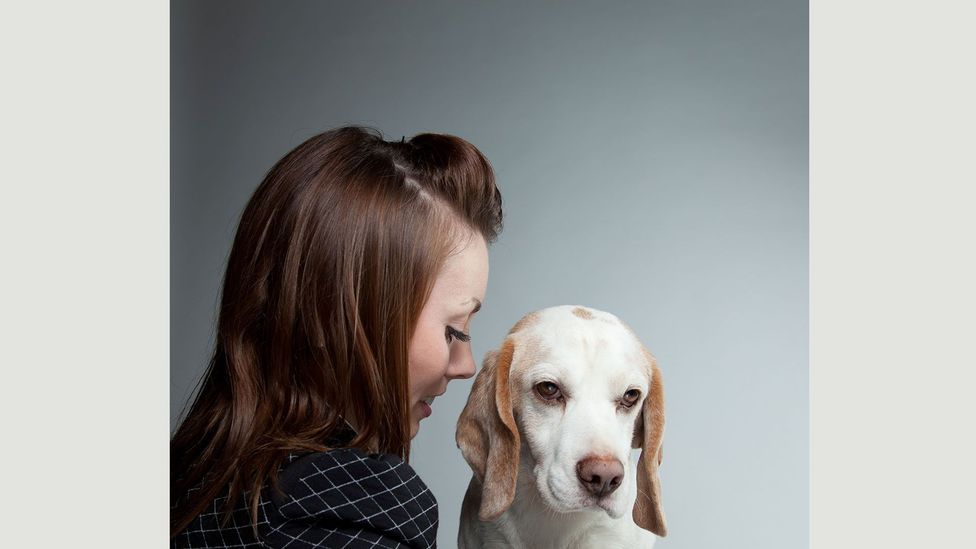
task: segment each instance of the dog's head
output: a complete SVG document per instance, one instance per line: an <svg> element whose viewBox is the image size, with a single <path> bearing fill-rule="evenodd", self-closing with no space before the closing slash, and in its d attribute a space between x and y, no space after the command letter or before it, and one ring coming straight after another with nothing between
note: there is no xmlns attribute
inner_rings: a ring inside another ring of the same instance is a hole
<svg viewBox="0 0 976 549"><path fill-rule="evenodd" d="M576 306L560 306L529 313L513 327L498 350L487 354L459 420L456 437L460 450L482 484L482 499L479 518L493 521L509 507L514 499L520 454L523 441L534 463L535 485L547 505L560 513L599 507L615 518L623 516L634 496L626 475L632 474L631 448L642 448L637 468L636 499L632 512L635 523L659 536L666 535L658 474L664 425L663 381L655 360L628 326L609 313Z"/></svg>

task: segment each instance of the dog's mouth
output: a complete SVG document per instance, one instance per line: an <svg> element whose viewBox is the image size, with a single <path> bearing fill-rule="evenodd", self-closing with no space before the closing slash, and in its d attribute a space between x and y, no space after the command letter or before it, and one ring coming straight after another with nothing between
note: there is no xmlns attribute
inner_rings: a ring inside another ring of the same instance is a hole
<svg viewBox="0 0 976 549"><path fill-rule="evenodd" d="M595 510L600 509L612 516L617 512L615 507L616 499L612 493L601 497L589 495L582 496L582 500L579 504L579 510Z"/></svg>
<svg viewBox="0 0 976 549"><path fill-rule="evenodd" d="M622 513L619 507L611 496L605 496L601 498L586 496L575 502L555 502L547 501L546 504L552 511L559 513L571 513L588 511L592 512L601 511L606 512L610 517L615 519L620 517Z"/></svg>
<svg viewBox="0 0 976 549"><path fill-rule="evenodd" d="M596 500L595 506L603 510L612 518L618 518L623 514L619 506L620 505L614 505L617 503L616 499L609 495Z"/></svg>
<svg viewBox="0 0 976 549"><path fill-rule="evenodd" d="M570 513L586 511L604 511L612 518L619 518L623 513L621 503L616 492L599 496L585 492L562 492L558 495L551 485L546 487L549 489L543 490L539 486L543 501L553 511L559 513Z"/></svg>

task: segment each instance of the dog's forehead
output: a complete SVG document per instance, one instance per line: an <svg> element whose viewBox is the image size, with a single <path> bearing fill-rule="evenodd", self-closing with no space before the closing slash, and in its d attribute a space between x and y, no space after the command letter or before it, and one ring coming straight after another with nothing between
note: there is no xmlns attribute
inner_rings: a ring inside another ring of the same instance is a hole
<svg viewBox="0 0 976 549"><path fill-rule="evenodd" d="M516 325L522 338L533 340L536 349L545 349L542 353L536 352L534 358L558 366L565 366L570 372L583 375L598 369L604 377L617 377L626 376L632 372L645 372L641 366L645 363L640 343L633 332L614 315L594 309L578 306L560 306L541 310L528 315Z"/></svg>

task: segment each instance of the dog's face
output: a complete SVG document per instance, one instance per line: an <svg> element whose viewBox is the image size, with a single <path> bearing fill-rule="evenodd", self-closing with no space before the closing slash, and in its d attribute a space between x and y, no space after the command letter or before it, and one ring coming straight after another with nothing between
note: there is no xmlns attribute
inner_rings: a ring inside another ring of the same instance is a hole
<svg viewBox="0 0 976 549"><path fill-rule="evenodd" d="M457 442L483 485L481 519L490 521L506 510L513 500L519 455L525 449L531 456L536 487L547 505L559 513L599 507L616 519L628 511L634 488L631 448L642 448L636 487L640 493L632 513L637 524L659 535L665 534L657 471L663 424L663 389L655 360L626 325L611 314L581 307L565 306L541 310L524 317L510 332L499 351L488 353L458 424Z"/></svg>
<svg viewBox="0 0 976 549"><path fill-rule="evenodd" d="M572 314L549 314L524 330L524 345L534 347L533 360L514 360L512 365L513 401L518 428L534 462L534 476L537 487L544 500L554 511L567 512L597 506L616 519L628 511L633 484L623 481L631 467L631 450L637 421L651 381L640 344L633 335L612 316L576 307Z"/></svg>

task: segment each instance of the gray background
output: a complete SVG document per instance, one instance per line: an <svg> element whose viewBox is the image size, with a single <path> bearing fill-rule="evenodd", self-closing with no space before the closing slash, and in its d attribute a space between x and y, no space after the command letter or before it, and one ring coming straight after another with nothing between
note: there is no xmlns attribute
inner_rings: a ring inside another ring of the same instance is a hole
<svg viewBox="0 0 976 549"><path fill-rule="evenodd" d="M428 131L454 133L473 142L493 163L504 198L505 230L490 252L491 270L486 303L471 327L478 361L524 312L556 304L581 304L613 312L632 325L661 362L669 405L663 483L670 536L658 542L660 548L800 548L808 545L807 204L807 2L795 0L569 3L348 2L173 2L171 40L171 417L174 421L204 368L211 346L220 280L241 208L273 162L313 133L347 123L373 125L392 138ZM454 548L460 502L470 474L453 441L454 424L472 383L454 381L414 442L412 464L438 497L441 510L439 545Z"/></svg>

